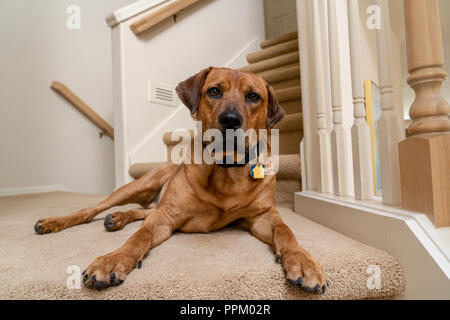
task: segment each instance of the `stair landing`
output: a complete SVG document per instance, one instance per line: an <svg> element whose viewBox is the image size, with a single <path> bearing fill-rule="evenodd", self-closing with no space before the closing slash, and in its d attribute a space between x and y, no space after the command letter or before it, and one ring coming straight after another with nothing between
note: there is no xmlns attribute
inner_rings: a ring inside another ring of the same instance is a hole
<svg viewBox="0 0 450 320"><path fill-rule="evenodd" d="M122 245L140 226L141 222L137 221L114 233L104 232L103 219L110 210L102 214L92 222L68 229L58 233L42 236L36 235L33 229L34 222L41 217L65 214L98 202L105 197L72 193L46 193L40 194L5 197L0 197L0 227L0 245L3 254L0 263L0 299L227 299L369 299L392 298L402 293L405 283L403 272L397 260L385 252L360 243L302 217L287 208L279 207L280 213L301 244L314 255L323 266L328 275L330 287L324 295L312 295L290 286L287 282L281 265L276 263L272 248L253 237L247 231L231 228L208 234L190 234L176 233L168 240L152 250L144 260L142 268L131 273L123 285L96 292L85 288L69 290L66 286L68 265L79 266L81 271L97 257ZM368 288L367 283L369 266L379 266L382 276L380 289Z"/></svg>

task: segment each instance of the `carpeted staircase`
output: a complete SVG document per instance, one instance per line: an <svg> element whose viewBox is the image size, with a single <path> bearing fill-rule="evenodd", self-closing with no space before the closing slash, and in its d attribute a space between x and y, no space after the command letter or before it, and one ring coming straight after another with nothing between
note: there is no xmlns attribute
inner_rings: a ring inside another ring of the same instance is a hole
<svg viewBox="0 0 450 320"><path fill-rule="evenodd" d="M277 184L276 203L292 206L294 193L300 190L301 169L300 164L300 143L303 136L303 126L302 113L298 43L298 32L293 32L265 41L261 43L261 50L248 55L247 60L250 65L240 68L240 70L253 72L265 79L275 90L278 101L286 112L285 118L276 127L280 132L280 165L277 177ZM132 177L138 178L148 171L155 167L158 163L139 163L131 166L129 172ZM169 160L172 149L180 141L171 141L171 131L162 136L167 148Z"/></svg>
<svg viewBox="0 0 450 320"><path fill-rule="evenodd" d="M0 261L0 299L350 299L372 299L393 298L401 294L405 287L405 278L401 267L396 259L387 253L363 244L302 217L292 210L294 192L300 190L300 167L299 144L303 136L299 59L297 33L293 32L261 43L261 50L247 56L249 64L241 69L257 73L275 88L277 97L288 115L277 127L280 131L280 167L277 177L276 203L281 215L303 247L312 253L323 266L328 276L330 287L324 295L311 295L288 284L281 266L275 262L272 249L246 231L233 227L209 234L188 234L176 233L168 240L154 249L144 261L142 269L133 271L123 285L102 291L95 291L84 288L70 289L66 287L69 266L79 266L80 271L96 258L122 245L140 226L141 222L135 222L118 232L105 232L102 221L107 214L119 210L115 207L103 213L91 223L74 227L59 233L42 236L36 234L33 229L34 222L39 218L66 214L101 201L104 197L71 193L52 193L6 197L0 197L0 247L2 254ZM130 175L137 179L159 163L138 163L131 166ZM368 285L370 275L368 269L379 266L381 277L380 287L372 288ZM172 149L178 142L170 141L170 132L162 136L168 150L169 158ZM124 210L135 208L135 205L128 205Z"/></svg>

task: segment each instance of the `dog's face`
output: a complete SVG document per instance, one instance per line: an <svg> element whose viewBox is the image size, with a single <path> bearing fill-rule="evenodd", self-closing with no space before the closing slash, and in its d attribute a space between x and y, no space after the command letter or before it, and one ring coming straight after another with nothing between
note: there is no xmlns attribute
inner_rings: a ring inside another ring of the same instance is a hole
<svg viewBox="0 0 450 320"><path fill-rule="evenodd" d="M249 129L270 129L283 118L285 113L278 103L273 90L261 77L251 73L238 71L225 68L208 68L182 82L177 86L176 90L180 99L190 110L194 119L202 122L203 131L210 129L220 129L223 133L227 129L241 129L245 131Z"/></svg>

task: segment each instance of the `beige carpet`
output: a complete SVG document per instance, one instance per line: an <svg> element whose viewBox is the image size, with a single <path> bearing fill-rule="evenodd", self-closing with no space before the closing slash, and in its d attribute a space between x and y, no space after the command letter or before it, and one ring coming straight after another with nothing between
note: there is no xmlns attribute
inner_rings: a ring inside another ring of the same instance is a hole
<svg viewBox="0 0 450 320"><path fill-rule="evenodd" d="M299 63L299 52L293 52L258 62L252 64L244 67L239 68L239 70L244 71L252 72L254 73L258 73L284 66L286 66Z"/></svg>
<svg viewBox="0 0 450 320"><path fill-rule="evenodd" d="M247 55L247 60L250 64L269 59L278 56L298 50L298 40L296 37L295 39L287 41L281 43L259 51Z"/></svg>
<svg viewBox="0 0 450 320"><path fill-rule="evenodd" d="M265 49L269 47L274 46L280 43L281 43L295 39L297 39L298 35L298 32L296 31L285 34L274 38L263 41L260 45L261 49Z"/></svg>
<svg viewBox="0 0 450 320"><path fill-rule="evenodd" d="M271 248L242 230L231 228L209 234L176 234L158 247L144 260L142 269L132 271L123 285L102 291L67 289L66 281L69 276L65 271L69 265L79 265L82 271L94 258L118 247L139 227L140 221L131 224L121 231L109 233L104 230L103 223L104 213L92 223L75 227L59 233L41 236L34 233L33 225L38 218L65 214L79 208L94 204L104 197L69 193L48 193L0 198L0 299L219 299L344 299L391 298L401 293L405 286L404 275L396 259L386 253L360 243L310 221L294 213L289 208L280 208L280 212L303 246L316 256L328 273L330 286L325 295L311 295L287 284L281 266L276 264ZM369 276L367 270L371 264L381 267L381 289L368 290L367 283Z"/></svg>

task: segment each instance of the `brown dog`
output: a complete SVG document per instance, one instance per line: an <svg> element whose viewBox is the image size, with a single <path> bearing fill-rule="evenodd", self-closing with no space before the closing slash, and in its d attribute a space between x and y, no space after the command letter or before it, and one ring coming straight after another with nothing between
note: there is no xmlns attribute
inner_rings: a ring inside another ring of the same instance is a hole
<svg viewBox="0 0 450 320"><path fill-rule="evenodd" d="M80 210L68 216L40 219L35 226L36 233L43 234L59 231L80 224L90 222L96 215L114 206L135 203L142 205L145 209L109 214L104 221L107 231L121 230L127 223L144 219L140 229L119 249L98 258L83 272L85 284L90 287L101 288L121 284L136 266L140 268L142 260L149 250L168 239L175 230L189 233L208 232L220 229L237 220L242 220L254 236L274 247L277 262L281 261L289 282L311 293L324 293L327 285L325 273L317 261L299 245L291 230L284 224L274 204L275 176L268 176L260 180L253 179L250 175L250 165L236 166L221 166L217 164L181 164L167 163L167 164L120 188L94 207ZM194 119L202 121L203 130L214 128L221 130L230 129L270 129L283 118L284 112L277 101L272 88L261 78L253 74L222 68L208 68L178 85L177 92L181 100L192 112ZM160 197L157 206L150 205L154 199Z"/></svg>

